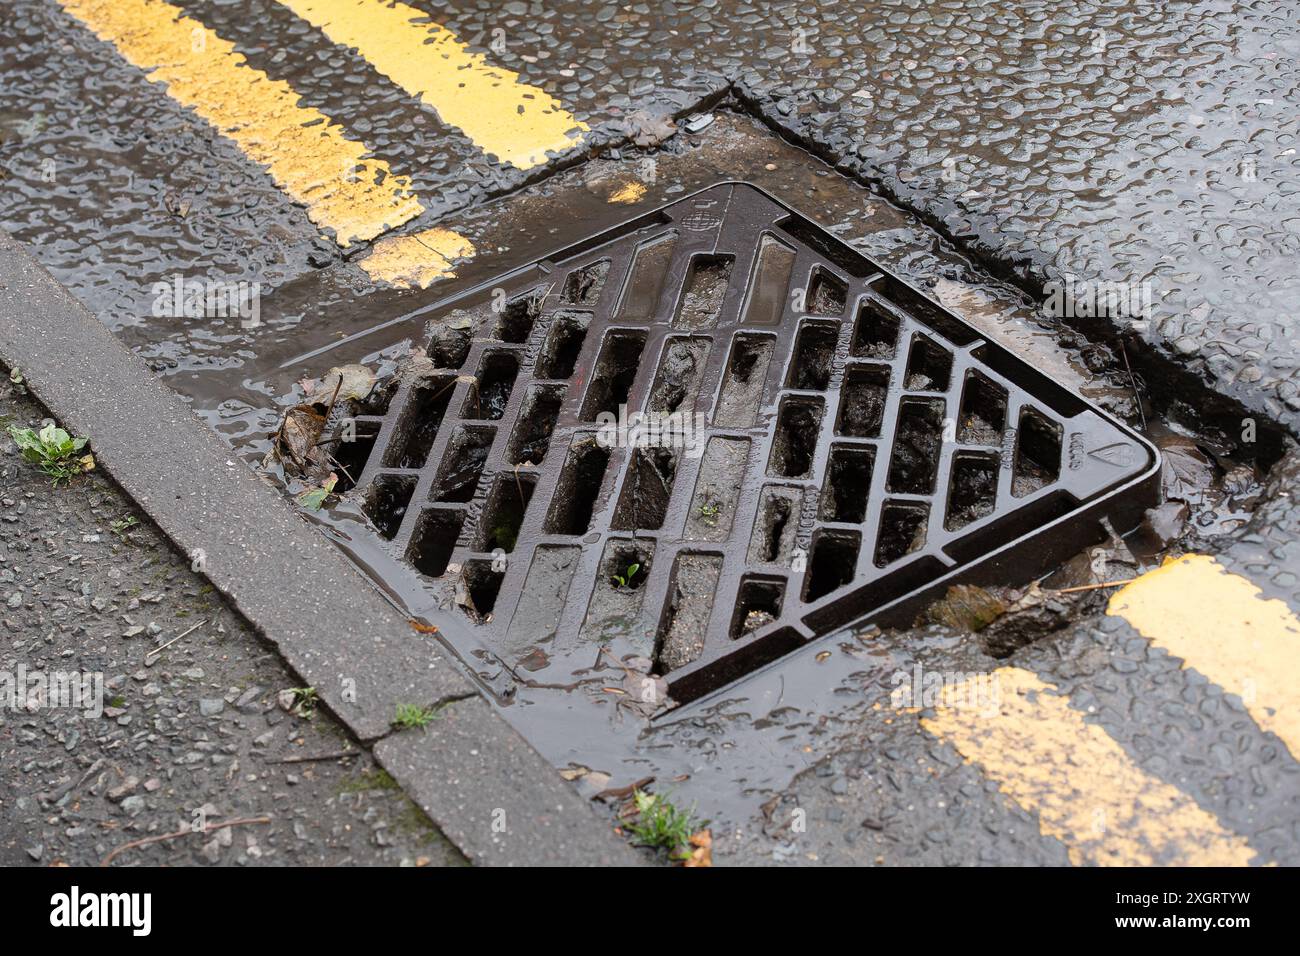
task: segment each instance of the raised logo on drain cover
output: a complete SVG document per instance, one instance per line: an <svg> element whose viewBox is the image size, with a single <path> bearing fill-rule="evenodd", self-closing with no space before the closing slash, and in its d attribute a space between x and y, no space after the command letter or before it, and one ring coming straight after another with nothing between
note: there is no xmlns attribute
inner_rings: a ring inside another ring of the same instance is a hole
<svg viewBox="0 0 1300 956"><path fill-rule="evenodd" d="M665 677L675 702L709 693L819 637L866 619L909 623L920 600L958 579L1025 580L1101 536L1102 518L1123 530L1152 502L1157 458L1149 443L993 342L923 293L753 186L725 183L631 221L511 275L503 310L483 291L428 308L427 358L408 368L385 413L368 422L377 435L356 491L385 548L426 586L442 635L468 659L490 654L534 672L568 660L575 673L603 651ZM677 423L648 429L600 429L610 421Z"/></svg>

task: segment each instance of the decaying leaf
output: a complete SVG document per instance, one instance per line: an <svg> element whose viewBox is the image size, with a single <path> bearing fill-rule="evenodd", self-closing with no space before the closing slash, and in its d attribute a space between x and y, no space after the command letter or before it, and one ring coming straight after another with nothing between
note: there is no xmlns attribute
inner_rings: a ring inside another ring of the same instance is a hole
<svg viewBox="0 0 1300 956"><path fill-rule="evenodd" d="M637 146L645 148L655 146L676 134L678 128L670 115L653 115L645 111L638 110L627 116L625 126L627 134Z"/></svg>
<svg viewBox="0 0 1300 956"><path fill-rule="evenodd" d="M1161 480L1164 498L1195 502L1200 500L1213 481L1215 474L1215 466L1208 456L1190 439L1176 435L1169 435L1157 440L1162 452Z"/></svg>
<svg viewBox="0 0 1300 956"><path fill-rule="evenodd" d="M690 844L693 849L682 860L682 867L711 867L711 848L712 844L711 833L709 829L704 829L690 836Z"/></svg>
<svg viewBox="0 0 1300 956"><path fill-rule="evenodd" d="M312 511L319 511L327 497L332 493L337 481L337 477L332 471L320 486L311 488L297 495L295 499L299 506Z"/></svg>
<svg viewBox="0 0 1300 956"><path fill-rule="evenodd" d="M369 395L377 380L377 375L364 365L354 363L331 368L312 390L312 394L319 400L328 400L332 395L335 402L358 401L365 399Z"/></svg>
<svg viewBox="0 0 1300 956"><path fill-rule="evenodd" d="M1002 598L990 591L976 585L954 585L948 589L944 597L930 606L923 615L926 622L947 626L962 631L976 632L987 626L1008 610L1008 606Z"/></svg>

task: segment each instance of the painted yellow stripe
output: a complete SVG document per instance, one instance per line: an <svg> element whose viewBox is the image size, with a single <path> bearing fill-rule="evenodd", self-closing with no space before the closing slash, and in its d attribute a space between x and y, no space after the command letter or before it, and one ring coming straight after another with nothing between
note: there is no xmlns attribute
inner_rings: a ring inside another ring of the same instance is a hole
<svg viewBox="0 0 1300 956"><path fill-rule="evenodd" d="M1229 572L1207 555L1190 555L1168 562L1117 592L1108 603L1108 614L1124 617L1139 632L1232 694L1238 694L1257 723L1283 740L1294 756L1300 756L1300 622L1283 601L1263 598L1262 591L1247 579Z"/></svg>
<svg viewBox="0 0 1300 956"><path fill-rule="evenodd" d="M344 135L342 128L316 109L298 106L299 96L289 85L249 66L231 44L177 7L159 0L59 0L63 7L99 37L113 44L127 61L145 71L150 80L164 83L170 97L193 110L231 140L252 160L264 166L280 188L306 207L311 222L334 231L339 245L373 237L418 215L423 210L405 177L393 176L386 162L365 158L367 146Z"/></svg>
<svg viewBox="0 0 1300 956"><path fill-rule="evenodd" d="M409 5L381 0L279 0L285 6L323 32L334 43L356 49L380 73L436 111L443 122L461 129L481 150L523 170L545 163L547 150L559 152L574 146L588 129L547 92L520 82L518 73L490 64L482 55L473 53L451 32L434 23L412 21L429 18L427 14Z"/></svg>
<svg viewBox="0 0 1300 956"><path fill-rule="evenodd" d="M400 288L425 288L437 280L454 277L453 263L474 257L476 249L469 240L449 229L437 227L408 235L387 237L376 242L370 254L360 261L360 266L372 279L381 280Z"/></svg>
<svg viewBox="0 0 1300 956"><path fill-rule="evenodd" d="M993 673L998 696L998 713L992 716L986 708L966 705L988 691L955 684L945 687L934 717L921 719L925 729L951 744L966 760L979 765L1001 790L1027 811L1037 814L1042 832L1063 841L1075 865L1246 865L1254 854L1244 839L1224 829L1214 817L1177 789L1145 773L1100 726L1088 722L1055 689L1024 669L1004 666Z"/></svg>

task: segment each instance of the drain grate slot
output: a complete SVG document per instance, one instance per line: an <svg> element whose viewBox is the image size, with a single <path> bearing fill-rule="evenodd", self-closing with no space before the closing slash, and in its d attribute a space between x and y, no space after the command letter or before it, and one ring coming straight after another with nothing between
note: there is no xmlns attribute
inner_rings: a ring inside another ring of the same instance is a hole
<svg viewBox="0 0 1300 956"><path fill-rule="evenodd" d="M778 417L773 447L771 471L774 475L791 478L807 477L811 471L816 450L823 409L822 400L791 398L783 403Z"/></svg>
<svg viewBox="0 0 1300 956"><path fill-rule="evenodd" d="M565 380L572 376L582 349L591 319L591 312L560 311L554 316L545 344L536 364L536 375L542 379Z"/></svg>
<svg viewBox="0 0 1300 956"><path fill-rule="evenodd" d="M489 352L484 356L474 384L470 386L461 415L465 419L497 420L502 417L511 394L519 371L519 363L515 354L508 352Z"/></svg>
<svg viewBox="0 0 1300 956"><path fill-rule="evenodd" d="M869 448L837 447L832 449L829 459L825 481L821 496L821 516L825 521L845 523L859 523L865 521L874 459L874 450Z"/></svg>
<svg viewBox="0 0 1300 956"><path fill-rule="evenodd" d="M674 564L669 600L661 620L656 661L662 673L668 673L696 660L703 651L723 562L720 556L704 554L681 554Z"/></svg>
<svg viewBox="0 0 1300 956"><path fill-rule="evenodd" d="M735 336L721 391L714 422L721 427L746 428L754 425L763 394L766 377L774 352L776 340L773 336L741 334Z"/></svg>
<svg viewBox="0 0 1300 956"><path fill-rule="evenodd" d="M697 255L692 260L681 308L672 324L675 329L695 331L711 329L716 325L728 286L734 261L734 256Z"/></svg>
<svg viewBox="0 0 1300 956"><path fill-rule="evenodd" d="M932 493L940 455L944 406L941 401L925 400L907 400L902 404L896 429L888 481L888 490L893 493L926 495Z"/></svg>
<svg viewBox="0 0 1300 956"><path fill-rule="evenodd" d="M363 504L363 510L383 539L390 540L396 536L414 493L416 482L415 476L389 476L379 477L371 486Z"/></svg>
<svg viewBox="0 0 1300 956"><path fill-rule="evenodd" d="M861 544L861 535L855 532L841 532L819 531L814 539L804 585L804 600L813 602L849 584L854 578L856 564Z"/></svg>
<svg viewBox="0 0 1300 956"><path fill-rule="evenodd" d="M855 365L846 372L842 388L836 431L841 436L872 438L879 436L882 423L890 376L888 366Z"/></svg>
<svg viewBox="0 0 1300 956"><path fill-rule="evenodd" d="M597 644L622 660L647 657L677 703L711 692L812 640L864 620L912 620L913 606L967 575L1022 584L1090 543L1104 517L1123 533L1152 505L1158 484L1158 456L1140 437L999 346L926 295L765 194L742 184L723 184L685 198L499 279L506 307L494 312L485 291L420 312L433 367L368 401L352 447L331 451L358 484L352 492L373 527L377 549L428 603L412 610L446 623L442 636L470 661L509 657L507 673L543 669L546 686L577 686L589 678Z"/></svg>
<svg viewBox="0 0 1300 956"><path fill-rule="evenodd" d="M671 414L681 409L687 411L696 398L711 343L707 337L675 337L668 340L652 387L647 411Z"/></svg>
<svg viewBox="0 0 1300 956"><path fill-rule="evenodd" d="M997 459L987 455L961 454L954 457L951 481L948 496L948 508L945 520L945 528L950 531L956 531L975 521L992 514L995 505L997 486Z"/></svg>
<svg viewBox="0 0 1300 956"><path fill-rule="evenodd" d="M843 314L847 298L847 287L844 282L819 266L813 272L806 296L806 311L811 315L837 317Z"/></svg>
<svg viewBox="0 0 1300 956"><path fill-rule="evenodd" d="M610 451L596 442L594 438L588 437L579 440L571 447L560 475L544 527L548 534L581 535L587 532L610 458Z"/></svg>
<svg viewBox="0 0 1300 956"><path fill-rule="evenodd" d="M960 443L999 446L1005 425L1007 406L1007 391L992 383L985 375L973 370L967 373L962 395L957 439Z"/></svg>
<svg viewBox="0 0 1300 956"><path fill-rule="evenodd" d="M636 376L646 341L646 333L637 331L622 331L612 333L606 337L596 364L580 416L583 421L595 421L602 412L618 417L619 408L627 404L631 388Z"/></svg>
<svg viewBox="0 0 1300 956"><path fill-rule="evenodd" d="M1017 497L1024 497L1052 484L1059 477L1062 446L1060 427L1050 422L1040 413L1027 407L1021 412L1017 434L1016 451L1012 487L1012 494Z"/></svg>
<svg viewBox="0 0 1300 956"><path fill-rule="evenodd" d="M875 562L878 567L885 567L923 548L925 544L929 505L919 503L891 501L884 504L875 554Z"/></svg>
<svg viewBox="0 0 1300 956"><path fill-rule="evenodd" d="M562 301L568 304L579 305L592 305L598 300L610 270L611 262L606 258L594 263L577 268L567 277L562 294Z"/></svg>
<svg viewBox="0 0 1300 956"><path fill-rule="evenodd" d="M543 385L532 385L527 391L517 424L514 429L506 452L507 462L512 465L528 464L539 465L543 462L562 407L564 391L562 387Z"/></svg>
<svg viewBox="0 0 1300 956"><path fill-rule="evenodd" d="M479 524L479 542L477 550L484 552L502 551L508 553L514 550L523 519L535 489L535 478L511 473L503 473L498 475Z"/></svg>
<svg viewBox="0 0 1300 956"><path fill-rule="evenodd" d="M789 387L802 390L825 391L830 382L839 334L838 325L821 322L803 324L796 343L787 383Z"/></svg>
<svg viewBox="0 0 1300 956"><path fill-rule="evenodd" d="M670 448L646 448L635 450L627 470L627 477L610 525L615 530L657 530L662 526L671 497L678 463L678 454Z"/></svg>
<svg viewBox="0 0 1300 956"><path fill-rule="evenodd" d="M446 457L434 485L433 500L441 502L468 502L473 498L496 432L494 428L467 426L458 426L449 443Z"/></svg>
<svg viewBox="0 0 1300 956"><path fill-rule="evenodd" d="M421 514L407 551L407 559L418 572L430 578L440 577L447 569L464 521L464 511L460 509L427 509Z"/></svg>
<svg viewBox="0 0 1300 956"><path fill-rule="evenodd" d="M743 637L768 625L780 617L785 593L786 582L782 579L746 577L740 584L739 597L730 627L730 634L733 640Z"/></svg>

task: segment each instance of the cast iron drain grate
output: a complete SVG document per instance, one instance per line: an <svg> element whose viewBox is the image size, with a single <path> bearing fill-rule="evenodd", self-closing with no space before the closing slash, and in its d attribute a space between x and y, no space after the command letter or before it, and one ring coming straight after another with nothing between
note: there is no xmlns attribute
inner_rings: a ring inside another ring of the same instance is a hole
<svg viewBox="0 0 1300 956"><path fill-rule="evenodd" d="M1100 538L1102 517L1126 531L1153 501L1157 454L1143 439L981 335L970 325L758 189L742 184L717 185L560 253L432 312L426 368L405 378L385 415L358 419L358 432L376 439L358 486L367 514L389 548L434 587L455 587L454 611L476 624L482 646L515 649L558 635L593 646L617 634L644 637L675 701L695 698L863 616L900 622L956 576L986 583L1025 580ZM609 422L635 425L628 410L653 416L624 434Z"/></svg>

